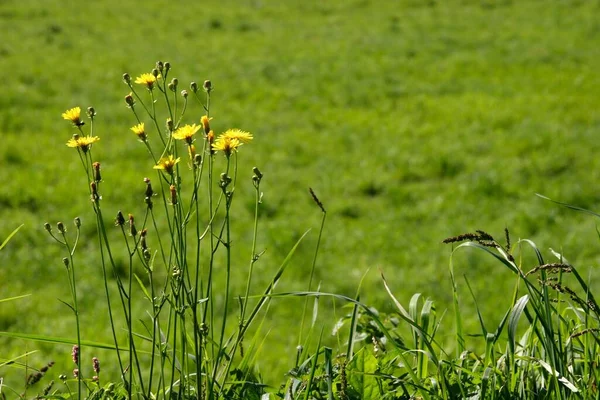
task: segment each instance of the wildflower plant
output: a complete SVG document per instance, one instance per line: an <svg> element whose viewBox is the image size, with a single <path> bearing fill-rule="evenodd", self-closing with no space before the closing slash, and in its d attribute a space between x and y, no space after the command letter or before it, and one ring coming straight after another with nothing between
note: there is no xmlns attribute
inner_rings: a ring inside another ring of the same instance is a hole
<svg viewBox="0 0 600 400"><path fill-rule="evenodd" d="M133 115L130 139L138 138L149 154L146 174L154 178L141 177L138 193L140 210L115 212L114 227L107 224L102 188L115 182L103 182L100 165L94 150L99 138L94 131L95 110L88 108L89 125L83 121L79 107L69 109L62 115L77 131L66 144L76 150L88 182L89 197L95 216L106 300L116 354L122 381L117 391L112 384L111 392L127 398L183 398L216 399L234 391L242 398L244 390L261 391L256 381L234 390L229 380L233 372L238 380L256 380L249 361L252 355L244 350L243 341L250 325L256 318L289 260L288 256L271 282L257 301L250 302L253 268L263 252L257 253L258 211L262 199L261 184L264 175L257 167L253 168L252 182L255 200L254 229L247 274L247 285L239 299L239 319L230 318L231 301L232 253L231 209L236 193L239 150L254 139L253 134L239 129L225 129L219 136L214 133L210 105L213 84L206 80L201 89L192 81L189 90L178 91L179 80L170 77L171 64L158 62L151 73L143 73L133 80L128 73L122 77L129 90L124 102ZM99 359L85 360L79 353L85 344L81 337L77 301L75 255L81 221L76 219L76 235L73 244L63 224L58 225L58 235L48 224L47 231L66 249L65 265L69 273L72 295L71 307L77 319L77 340L73 348L78 397L82 398L82 385L89 392L108 390L99 386ZM150 306L140 328L135 324L135 287L139 287ZM127 256L127 274L119 274L116 258L120 252ZM214 284L217 274L223 278L225 287L216 294ZM110 229L120 230L121 243L114 244ZM119 321L125 321L126 341L121 339ZM146 276L144 281L134 272L141 267ZM117 299L109 288L113 284L117 285ZM222 298L224 304L217 305L217 298Z"/></svg>

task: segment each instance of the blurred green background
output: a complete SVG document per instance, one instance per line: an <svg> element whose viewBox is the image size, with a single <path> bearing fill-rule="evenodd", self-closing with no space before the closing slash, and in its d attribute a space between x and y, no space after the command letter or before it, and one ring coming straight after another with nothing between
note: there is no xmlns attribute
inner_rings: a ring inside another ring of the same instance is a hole
<svg viewBox="0 0 600 400"><path fill-rule="evenodd" d="M0 237L4 238L21 223L26 224L0 256L0 298L30 294L28 298L0 304L0 330L74 337L74 317L57 299L70 299L61 250L43 230L43 223L82 217L85 233L78 256L84 338L110 342L87 183L75 152L64 145L74 131L60 116L67 108L94 106L98 114L94 132L102 139L93 149L103 168L103 208L111 218L117 211L143 213L143 177L154 173L144 148L128 129L136 122L122 99L129 91L120 78L125 71L135 77L151 70L157 60L169 61L182 89L210 78L214 86L211 109L216 132L235 126L254 133L255 141L240 151L240 183L236 189L235 228L242 272L247 263L253 208L251 167L256 165L265 173L258 248L267 250L257 265L256 292L263 289L290 248L306 229L312 228L279 286L279 291L305 289L321 216L307 190L312 187L328 209L328 216L316 274L322 290L354 296L364 273L361 299L383 310L391 310L378 273L382 270L398 298L405 303L415 291L435 299L439 315L450 308L451 294L447 268L452 247L440 243L446 237L481 228L501 240L507 226L514 238L532 238L549 258L549 246L561 252L595 282L599 247L595 220L538 198L535 192L586 208L598 209L600 105L600 1L407 1L233 1L60 2L3 0L0 4L0 69L3 73L0 101ZM288 328L296 325L303 303L302 299L276 301L267 324L271 329L259 362L270 384L276 384L294 361L297 333ZM465 274L472 285L485 317L494 322L507 306L514 281L509 272L467 251L454 258L460 284ZM56 360L55 374L68 372L70 348L0 338L1 357L8 358L38 348L32 364ZM197 123L203 112L198 107L188 112L185 123ZM336 316L327 310L318 322L329 327ZM0 376L22 378L22 372L5 367ZM246 276L243 272L233 291L239 295ZM442 322L451 336L451 319L447 314ZM469 297L464 297L466 310L473 307Z"/></svg>

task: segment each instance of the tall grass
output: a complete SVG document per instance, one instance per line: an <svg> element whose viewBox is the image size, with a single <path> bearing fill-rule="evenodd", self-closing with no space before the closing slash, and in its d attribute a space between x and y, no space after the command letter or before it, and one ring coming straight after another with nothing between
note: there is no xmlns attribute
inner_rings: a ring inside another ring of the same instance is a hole
<svg viewBox="0 0 600 400"><path fill-rule="evenodd" d="M28 351L10 359L0 359L0 371L10 366L25 370L24 388L0 386L1 398L178 399L395 399L598 398L599 307L586 281L560 253L552 252L557 261L548 263L532 240L520 240L513 245L507 229L502 244L484 230L444 239L453 246L449 272L454 297L454 333L451 347L433 300L417 292L405 308L382 274L380 280L393 308L385 314L361 302L360 284L355 297L322 292L314 281L327 213L324 205L311 188L310 194L323 215L305 291L275 292L276 287L306 232L297 240L265 288L255 288L255 267L263 253L259 245L259 219L262 197L261 182L269 177L256 166L251 171L239 171L239 158L252 149L253 134L237 129L218 129L224 133L216 136L211 115L212 82L208 81L181 89L169 63L158 62L153 70L134 79L125 73L123 80L131 92L124 99L132 114L131 140L137 138L149 153L144 172L156 174L152 179L140 176L140 186L131 190L144 206L141 212L118 211L114 217L105 216L104 187L120 183L103 181L101 164L96 155L102 133L96 130L96 110L90 106L83 117L79 106L62 114L76 132L67 144L79 158L96 225L98 262L102 269L105 311L109 317L113 343L90 341L80 318L78 277L81 271L79 240L84 218L74 218L73 229L62 223L44 225L51 238L63 248L70 300L64 302L75 318L73 338L3 332L3 336L72 345L73 375L60 374L58 386L52 380L40 388L40 382L52 372L53 361L37 369L27 362ZM497 326L488 326L467 278L464 283L472 295L481 329L474 337L464 332L463 307L454 270L455 254L469 249L481 252L514 274L514 291L506 295L512 300ZM284 382L278 387L267 386L256 367L261 353L270 351L263 344L264 323L271 300L296 297L304 300L299 324L289 330L298 337L297 354ZM240 195L252 197L254 218L245 270L234 264L240 234L234 230L235 215L233 205ZM319 309L325 303L347 311L332 331L337 343L333 348L318 320ZM81 350L109 349L117 360L119 376L101 375L101 359ZM254 191L249 194L236 190L243 177L249 176ZM232 289L232 275L244 273L245 285L239 292ZM524 255L533 252L535 264L524 266ZM483 338L483 349L475 344ZM144 316L136 312L145 307Z"/></svg>

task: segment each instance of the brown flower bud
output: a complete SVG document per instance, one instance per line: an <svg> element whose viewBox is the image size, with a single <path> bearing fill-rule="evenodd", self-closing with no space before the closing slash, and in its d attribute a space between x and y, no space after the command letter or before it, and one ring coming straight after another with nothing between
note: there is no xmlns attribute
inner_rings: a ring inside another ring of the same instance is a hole
<svg viewBox="0 0 600 400"><path fill-rule="evenodd" d="M125 101L128 106L130 108L134 106L135 102L134 97L133 99L132 93L129 93L129 94L125 96Z"/></svg>
<svg viewBox="0 0 600 400"><path fill-rule="evenodd" d="M120 226L124 225L125 221L124 217L121 211L118 211L115 221L115 226Z"/></svg>
<svg viewBox="0 0 600 400"><path fill-rule="evenodd" d="M177 194L176 187L173 185L170 186L171 203L172 205L176 205L177 203Z"/></svg>
<svg viewBox="0 0 600 400"><path fill-rule="evenodd" d="M137 230L135 226L134 220L134 216L131 214L129 214L129 232L131 236L135 237L137 234Z"/></svg>
<svg viewBox="0 0 600 400"><path fill-rule="evenodd" d="M123 81L127 84L129 85L131 81L131 78L129 74L128 73L124 73L122 77Z"/></svg>
<svg viewBox="0 0 600 400"><path fill-rule="evenodd" d="M209 80L205 80L203 84L203 89L208 93L210 93L212 90L212 82Z"/></svg>
<svg viewBox="0 0 600 400"><path fill-rule="evenodd" d="M198 86L196 82L191 82L190 84L190 88L193 93L196 93L198 89Z"/></svg>
<svg viewBox="0 0 600 400"><path fill-rule="evenodd" d="M94 180L95 182L99 182L103 179L101 179L100 167L100 163L99 162L95 162L93 163L94 175Z"/></svg>

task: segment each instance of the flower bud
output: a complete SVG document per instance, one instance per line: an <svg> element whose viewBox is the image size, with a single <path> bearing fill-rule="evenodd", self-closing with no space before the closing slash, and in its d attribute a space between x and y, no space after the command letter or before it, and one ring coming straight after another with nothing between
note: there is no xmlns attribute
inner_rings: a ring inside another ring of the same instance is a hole
<svg viewBox="0 0 600 400"><path fill-rule="evenodd" d="M151 258L151 253L149 249L146 249L142 252L144 260L147 262L149 262Z"/></svg>
<svg viewBox="0 0 600 400"><path fill-rule="evenodd" d="M97 184L95 181L90 183L90 187L91 195L90 194L91 200L92 202L97 203L100 199L97 188Z"/></svg>
<svg viewBox="0 0 600 400"><path fill-rule="evenodd" d="M47 232L52 233L52 228L50 224L46 222L45 224L44 222L44 228Z"/></svg>
<svg viewBox="0 0 600 400"><path fill-rule="evenodd" d="M198 166L201 164L202 160L202 156L200 154L196 154L194 157L194 164Z"/></svg>
<svg viewBox="0 0 600 400"><path fill-rule="evenodd" d="M122 226L125 222L124 216L123 215L121 211L118 211L115 221L115 225L118 226Z"/></svg>
<svg viewBox="0 0 600 400"><path fill-rule="evenodd" d="M81 221L79 217L75 217L74 220L74 225L77 227L75 228L80 228L81 226Z"/></svg>
<svg viewBox="0 0 600 400"><path fill-rule="evenodd" d="M172 82L170 82L167 86L170 91L174 92L176 89L176 87L174 86Z"/></svg>
<svg viewBox="0 0 600 400"><path fill-rule="evenodd" d="M253 167L252 172L253 170L253 172L259 179L263 177L263 175L260 170L256 167Z"/></svg>
<svg viewBox="0 0 600 400"><path fill-rule="evenodd" d="M95 109L92 107L88 107L87 110L87 114L90 119L93 119L96 114Z"/></svg>
<svg viewBox="0 0 600 400"><path fill-rule="evenodd" d="M156 69L161 72L163 71L163 69L164 65L162 61L158 60L160 61L157 61L156 65Z"/></svg>
<svg viewBox="0 0 600 400"><path fill-rule="evenodd" d="M212 90L212 84L210 80L205 80L203 84L203 89L208 93L210 93Z"/></svg>
<svg viewBox="0 0 600 400"><path fill-rule="evenodd" d="M198 89L198 86L196 82L191 82L190 84L190 88L193 93L196 93Z"/></svg>
<svg viewBox="0 0 600 400"><path fill-rule="evenodd" d="M188 91L184 89L184 90L181 91L181 96L185 99L187 99L188 95Z"/></svg>
<svg viewBox="0 0 600 400"><path fill-rule="evenodd" d="M173 122L171 118L168 118L166 122L166 126L169 132L173 132L174 128L174 126Z"/></svg>
<svg viewBox="0 0 600 400"><path fill-rule="evenodd" d="M131 236L135 237L137 234L137 230L135 226L134 220L134 216L131 214L129 214L129 232Z"/></svg>
<svg viewBox="0 0 600 400"><path fill-rule="evenodd" d="M146 240L147 230L148 229L143 229L140 233L140 248L143 250L147 250L148 248Z"/></svg>
<svg viewBox="0 0 600 400"><path fill-rule="evenodd" d="M172 205L176 205L178 201L177 196L176 186L172 185L170 187L171 203Z"/></svg>
<svg viewBox="0 0 600 400"><path fill-rule="evenodd" d="M64 265L65 265L66 268L68 268L70 263L69 259L66 257L65 256L62 260Z"/></svg>
<svg viewBox="0 0 600 400"><path fill-rule="evenodd" d="M66 232L66 229L63 223L62 222L58 222L57 224L57 228L60 233L63 234Z"/></svg>
<svg viewBox="0 0 600 400"><path fill-rule="evenodd" d="M79 369L75 368L73 371L73 374L74 378L78 378L79 376Z"/></svg>
<svg viewBox="0 0 600 400"><path fill-rule="evenodd" d="M123 81L127 84L129 85L131 81L131 78L129 74L128 73L124 73L122 77Z"/></svg>
<svg viewBox="0 0 600 400"><path fill-rule="evenodd" d="M165 72L167 72L171 69L171 65L170 62L165 62L164 64L164 68Z"/></svg>
<svg viewBox="0 0 600 400"><path fill-rule="evenodd" d="M169 89L173 90L171 91L176 91L178 84L178 80L177 78L173 78L170 83L169 85Z"/></svg>
<svg viewBox="0 0 600 400"><path fill-rule="evenodd" d="M145 196L147 197L151 197L153 194L153 190L152 188L150 179L146 177L145 179L144 177L144 182L145 182L147 186L146 185Z"/></svg>
<svg viewBox="0 0 600 400"><path fill-rule="evenodd" d="M93 357L92 362L93 360L93 369L95 373L99 373L100 371L100 365L99 361L97 357Z"/></svg>
<svg viewBox="0 0 600 400"><path fill-rule="evenodd" d="M159 73L158 69L154 68L151 72L154 77L157 78L159 74Z"/></svg>
<svg viewBox="0 0 600 400"><path fill-rule="evenodd" d="M135 101L132 95L132 93L129 93L129 94L125 96L125 101L126 103L130 108L134 106Z"/></svg>
<svg viewBox="0 0 600 400"><path fill-rule="evenodd" d="M95 162L93 163L94 175L94 180L95 182L99 182L103 179L101 179L100 167L100 163L99 162Z"/></svg>
<svg viewBox="0 0 600 400"><path fill-rule="evenodd" d="M72 348L72 359L75 364L78 364L79 362L79 347L78 345L74 345Z"/></svg>

